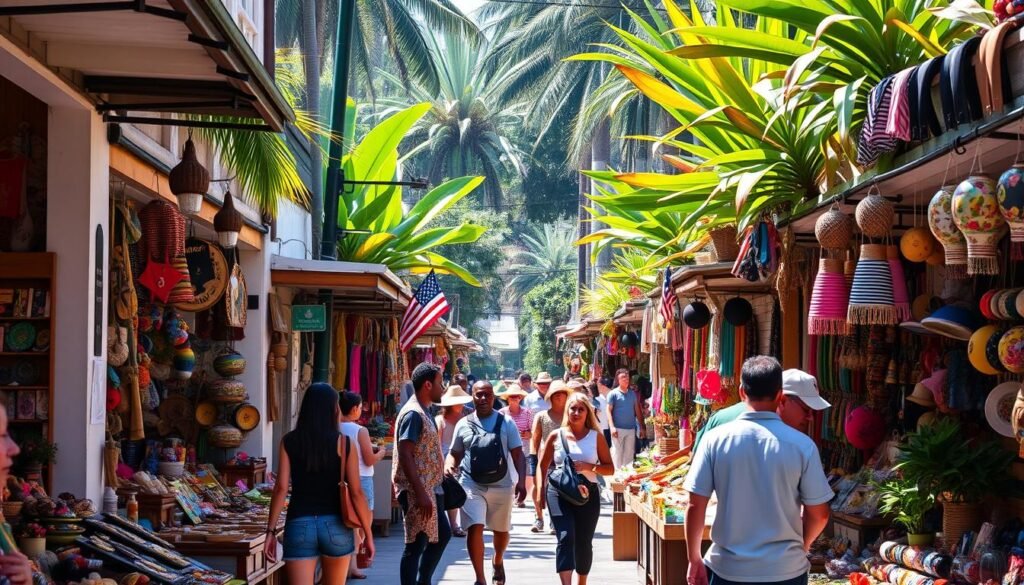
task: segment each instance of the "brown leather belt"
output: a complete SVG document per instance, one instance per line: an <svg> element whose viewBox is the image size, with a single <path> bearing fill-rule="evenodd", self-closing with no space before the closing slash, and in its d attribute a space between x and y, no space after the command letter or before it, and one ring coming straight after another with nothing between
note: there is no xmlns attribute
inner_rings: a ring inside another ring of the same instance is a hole
<svg viewBox="0 0 1024 585"><path fill-rule="evenodd" d="M978 63L976 67L976 72L981 103L985 116L1001 112L1007 102L1012 101L1008 67L1006 65L1004 47L1006 35L1020 26L1016 21L1006 21L989 30L982 38L978 52Z"/></svg>

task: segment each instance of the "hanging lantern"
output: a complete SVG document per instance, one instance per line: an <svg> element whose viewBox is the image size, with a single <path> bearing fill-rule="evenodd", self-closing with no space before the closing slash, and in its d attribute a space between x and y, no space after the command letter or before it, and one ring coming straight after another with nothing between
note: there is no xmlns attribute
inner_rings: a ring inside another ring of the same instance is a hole
<svg viewBox="0 0 1024 585"><path fill-rule="evenodd" d="M927 213L929 226L933 235L940 243L944 250L946 270L946 277L954 279L966 279L967 252L966 243L963 234L956 225L952 213L952 199L954 186L948 185L942 187L934 195L929 204Z"/></svg>
<svg viewBox="0 0 1024 585"><path fill-rule="evenodd" d="M848 245L853 235L854 226L851 217L843 212L838 207L834 207L819 217L815 224L815 236L822 249L843 249Z"/></svg>
<svg viewBox="0 0 1024 585"><path fill-rule="evenodd" d="M879 194L869 194L858 204L855 210L856 223L865 236L876 238L884 237L890 233L895 212L893 204Z"/></svg>
<svg viewBox="0 0 1024 585"><path fill-rule="evenodd" d="M861 248L860 258L857 262L850 294L850 301L847 318L850 324L869 325L895 325L897 321L892 279L892 270L888 262L886 245L877 244L863 244Z"/></svg>
<svg viewBox="0 0 1024 585"><path fill-rule="evenodd" d="M967 240L968 275L998 275L998 264L997 243L1006 230L1006 222L1000 212L996 194L997 188L994 180L984 175L972 175L958 185L952 195L952 213L954 221Z"/></svg>
<svg viewBox="0 0 1024 585"><path fill-rule="evenodd" d="M1002 216L1009 224L1011 245L1011 260L1024 260L1024 164L1019 163L1014 165L1000 176L997 189L997 198Z"/></svg>
<svg viewBox="0 0 1024 585"><path fill-rule="evenodd" d="M816 276L813 289L808 319L808 334L813 335L844 335L848 332L847 319L847 311L849 299L849 286L847 278L843 271L843 262L837 259L823 258L819 262L819 269Z"/></svg>
<svg viewBox="0 0 1024 585"><path fill-rule="evenodd" d="M905 275L897 246L893 245L887 247L887 261L890 267L893 286L893 298L895 305L897 322L909 321L912 317L910 301Z"/></svg>
<svg viewBox="0 0 1024 585"><path fill-rule="evenodd" d="M208 170L198 161L193 141L190 137L185 143L181 161L169 172L169 186L172 193L176 195L180 212L185 215L194 215L200 212L203 198L209 187L210 177Z"/></svg>
<svg viewBox="0 0 1024 585"><path fill-rule="evenodd" d="M904 233L900 240L900 250L903 256L909 261L917 263L925 262L932 254L937 246L934 238L927 228L919 226L911 228Z"/></svg>
<svg viewBox="0 0 1024 585"><path fill-rule="evenodd" d="M237 244L239 233L242 227L242 218L241 213L236 210L233 201L233 197L229 190L225 193L223 205L214 217L214 226L217 233L220 245L224 248L234 248Z"/></svg>

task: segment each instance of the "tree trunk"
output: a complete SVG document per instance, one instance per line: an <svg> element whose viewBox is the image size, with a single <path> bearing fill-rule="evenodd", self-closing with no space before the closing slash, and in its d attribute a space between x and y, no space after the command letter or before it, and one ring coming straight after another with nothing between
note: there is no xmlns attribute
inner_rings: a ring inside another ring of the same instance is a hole
<svg viewBox="0 0 1024 585"><path fill-rule="evenodd" d="M305 108L313 116L321 119L320 96L320 58L317 21L317 4L315 0L304 0L302 8L303 14L303 21L301 42L303 55L306 93ZM318 139L310 138L311 180L310 188L311 202L311 247L313 259L318 259L320 255L323 224L323 195L322 191L323 169L322 153Z"/></svg>
<svg viewBox="0 0 1024 585"><path fill-rule="evenodd" d="M592 140L591 161L590 169L599 171L608 170L611 153L610 144L611 140L609 119L605 117L597 127ZM599 274L611 266L612 252L610 246L605 246L601 251L597 259L596 274ZM596 229L601 229L608 226L601 224Z"/></svg>

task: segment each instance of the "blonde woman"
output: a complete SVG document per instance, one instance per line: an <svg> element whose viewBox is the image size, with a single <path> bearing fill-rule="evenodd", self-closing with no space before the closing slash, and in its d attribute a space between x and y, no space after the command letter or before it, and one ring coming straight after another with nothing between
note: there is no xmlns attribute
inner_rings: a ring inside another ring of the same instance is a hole
<svg viewBox="0 0 1024 585"><path fill-rule="evenodd" d="M610 452L588 396L574 391L568 398L561 428L547 435L540 453L540 463L535 481L542 504L546 502L557 537L556 568L562 585L571 585L573 571L578 575L578 585L586 585L593 560L593 538L600 515L600 489L596 482L599 475L611 475L614 471ZM579 506L572 504L547 485L547 470L552 463L559 466L565 458L566 448L581 478L581 489L586 491L586 503Z"/></svg>

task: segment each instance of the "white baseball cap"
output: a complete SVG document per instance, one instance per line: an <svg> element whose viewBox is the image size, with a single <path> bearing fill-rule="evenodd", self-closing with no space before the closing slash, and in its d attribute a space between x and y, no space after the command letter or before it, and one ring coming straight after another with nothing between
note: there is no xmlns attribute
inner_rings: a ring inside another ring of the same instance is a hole
<svg viewBox="0 0 1024 585"><path fill-rule="evenodd" d="M783 372L783 394L791 396L796 396L810 408L817 411L821 411L830 407L830 403L823 399L820 395L815 377L803 371L796 369L788 369Z"/></svg>

